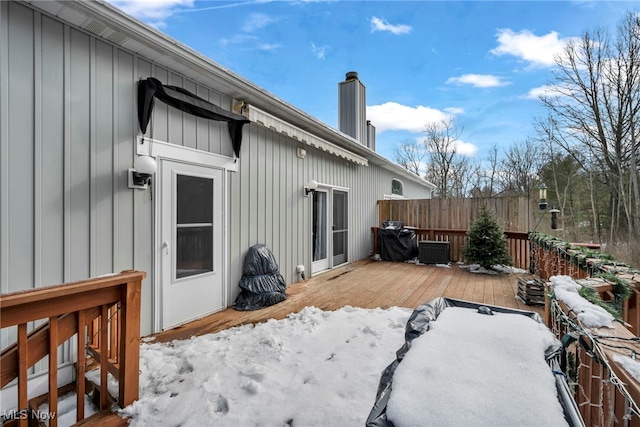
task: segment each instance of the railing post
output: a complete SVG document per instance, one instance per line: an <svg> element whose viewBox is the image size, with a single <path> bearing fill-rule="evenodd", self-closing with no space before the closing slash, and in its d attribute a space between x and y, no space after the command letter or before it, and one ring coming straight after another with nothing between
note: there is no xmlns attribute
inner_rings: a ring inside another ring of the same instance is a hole
<svg viewBox="0 0 640 427"><path fill-rule="evenodd" d="M58 342L58 319L56 315L49 318L49 390L49 412L57 414L58 412L58 356L57 352ZM57 417L54 417L49 420L49 426L53 427L57 427L58 423Z"/></svg>
<svg viewBox="0 0 640 427"><path fill-rule="evenodd" d="M108 399L109 394L108 391L108 370L109 365L108 354L108 324L109 320L108 315L109 312L107 304L100 306L100 329L98 334L99 336L100 362L100 410L104 410L108 408L109 404ZM118 387L122 388L123 384L121 382Z"/></svg>
<svg viewBox="0 0 640 427"><path fill-rule="evenodd" d="M141 281L139 280L134 282L130 282L121 288L121 311L120 315L121 341L119 359L120 370L119 371L119 404L124 407L129 405L138 399L139 389L140 321Z"/></svg>
<svg viewBox="0 0 640 427"><path fill-rule="evenodd" d="M80 421L84 419L84 403L86 363L86 350L85 311L81 310L76 313L77 319L77 352L76 375L76 421Z"/></svg>
<svg viewBox="0 0 640 427"><path fill-rule="evenodd" d="M28 368L27 359L28 355L27 334L27 323L20 323L17 327L18 378L18 410L28 410L28 395L27 372ZM21 418L18 424L22 427L27 427L27 420Z"/></svg>

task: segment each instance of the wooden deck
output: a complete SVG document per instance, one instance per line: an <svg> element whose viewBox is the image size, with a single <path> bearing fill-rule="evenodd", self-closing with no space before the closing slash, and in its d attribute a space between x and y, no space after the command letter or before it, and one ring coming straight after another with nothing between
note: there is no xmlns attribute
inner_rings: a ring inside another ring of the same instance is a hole
<svg viewBox="0 0 640 427"><path fill-rule="evenodd" d="M314 306L327 311L338 309L347 305L365 308L387 308L393 306L414 308L427 301L441 296L537 312L544 317L544 306L528 306L516 298L517 290L517 278L531 275L527 274L512 274L499 276L471 273L454 265L450 268L425 265L376 261L365 259L314 277L305 282L294 283L287 288L288 299L278 304L255 311L242 312L229 308L171 330L155 335L156 341L163 342L216 332L238 325L261 322L271 319L284 319L288 314L297 312L306 306Z"/></svg>
<svg viewBox="0 0 640 427"><path fill-rule="evenodd" d="M544 306L528 306L516 298L518 277L529 277L529 274L514 274L498 276L470 273L455 266L448 268L432 266L376 261L365 259L322 274L303 282L292 284L287 288L288 298L281 303L255 311L242 312L229 308L176 328L155 335L155 342L164 342L217 332L228 328L245 324L285 318L288 314L298 312L306 306L314 306L328 311L338 309L347 305L365 308L400 306L414 309L422 303L441 296L537 312L544 317ZM116 413L103 412L85 420L85 425L127 426L127 420L119 417Z"/></svg>

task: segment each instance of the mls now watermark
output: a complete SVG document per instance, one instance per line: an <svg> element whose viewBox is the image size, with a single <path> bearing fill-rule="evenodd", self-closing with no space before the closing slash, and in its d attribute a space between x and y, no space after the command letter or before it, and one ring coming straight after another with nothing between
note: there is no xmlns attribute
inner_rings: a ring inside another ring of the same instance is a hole
<svg viewBox="0 0 640 427"><path fill-rule="evenodd" d="M56 418L56 413L37 410L27 409L17 410L16 408L11 410L3 410L1 414L2 422L13 420L31 420L44 421L51 420Z"/></svg>

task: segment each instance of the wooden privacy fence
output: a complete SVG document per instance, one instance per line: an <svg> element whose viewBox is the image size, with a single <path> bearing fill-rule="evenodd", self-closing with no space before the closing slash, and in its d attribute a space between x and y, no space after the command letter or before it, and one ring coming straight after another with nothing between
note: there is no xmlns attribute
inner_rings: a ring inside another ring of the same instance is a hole
<svg viewBox="0 0 640 427"><path fill-rule="evenodd" d="M0 364L2 388L17 378L18 413L29 414L38 409L29 407L28 394L28 370L40 360L48 356L48 395L49 413L57 414L58 390L58 346L75 336L77 340L77 375L75 387L78 422L84 418L85 370L88 353L100 366L99 408L104 411L110 407L107 376L110 372L119 383L118 404L123 408L138 398L139 377L140 313L141 283L147 273L136 271L126 271L121 273L77 282L0 295L0 328L17 328L17 342L2 350ZM44 319L48 321L30 332L27 328L28 323ZM57 426L57 417L48 420L51 427ZM19 424L26 427L28 419L20 417Z"/></svg>
<svg viewBox="0 0 640 427"><path fill-rule="evenodd" d="M407 225L423 229L466 230L477 217L481 207L486 204L494 213L503 230L527 232L536 225L538 217L543 213L537 208L537 200L532 200L526 197L495 197L491 198L467 198L433 199L393 200L377 200L379 225L385 220L402 221Z"/></svg>
<svg viewBox="0 0 640 427"><path fill-rule="evenodd" d="M442 241L449 242L449 260L452 262L464 261L463 252L467 231L466 229L461 230L407 227L415 232L416 236L416 243L424 240L433 241ZM513 261L513 266L520 269L529 270L530 255L530 251L528 239L528 233L522 232L513 232L509 231L504 233L506 238L506 244L510 255ZM372 253L378 253L378 239L377 239L379 227L372 227Z"/></svg>

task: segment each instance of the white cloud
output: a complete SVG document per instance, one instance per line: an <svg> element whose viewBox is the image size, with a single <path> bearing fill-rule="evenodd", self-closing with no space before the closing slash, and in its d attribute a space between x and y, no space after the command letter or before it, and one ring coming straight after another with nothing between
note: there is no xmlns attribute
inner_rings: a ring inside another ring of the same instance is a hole
<svg viewBox="0 0 640 427"><path fill-rule="evenodd" d="M481 88L504 86L510 83L502 81L500 77L492 76L494 75L470 74L465 74L458 77L452 77L447 80L447 84L467 84L471 85L475 87L483 87Z"/></svg>
<svg viewBox="0 0 640 427"><path fill-rule="evenodd" d="M560 90L560 88L554 85L544 85L531 89L524 98L531 99L538 99L542 96L549 97L557 97L564 96Z"/></svg>
<svg viewBox="0 0 640 427"><path fill-rule="evenodd" d="M370 21L371 23L371 32L382 31L388 31L392 33L397 35L409 33L412 29L412 27L408 25L400 24L396 25L390 24L385 20L381 18L376 17L372 17Z"/></svg>
<svg viewBox="0 0 640 427"><path fill-rule="evenodd" d="M473 156L477 153L478 149L476 145L459 140L454 143L455 149L456 147L456 152L460 154L469 156Z"/></svg>
<svg viewBox="0 0 640 427"><path fill-rule="evenodd" d="M453 145L455 150L457 154L463 155L471 157L475 156L478 151L478 147L474 144L465 142L461 140L456 140ZM425 144L425 138L422 137L417 140L421 144Z"/></svg>
<svg viewBox="0 0 640 427"><path fill-rule="evenodd" d="M162 28L166 26L164 21L183 7L193 8L194 0L108 0L108 2L126 13L151 25L157 28Z"/></svg>
<svg viewBox="0 0 640 427"><path fill-rule="evenodd" d="M439 122L450 117L450 113L428 107L422 106L413 107L407 106L393 102L389 102L379 105L367 106L367 118L376 128L377 133L381 133L387 130L403 130L416 133L424 131L425 125L432 122Z"/></svg>
<svg viewBox="0 0 640 427"><path fill-rule="evenodd" d="M448 107L443 110L445 111L451 115L455 116L456 115L460 115L464 113L464 109L463 108L455 107Z"/></svg>
<svg viewBox="0 0 640 427"><path fill-rule="evenodd" d="M220 39L218 43L223 46L226 46L232 44L239 44L246 43L250 41L254 41L257 40L257 37L252 35L244 34L238 34L228 38L226 38Z"/></svg>
<svg viewBox="0 0 640 427"><path fill-rule="evenodd" d="M247 32L252 32L265 27L273 23L278 21L268 15L260 13L254 13L249 15L242 27L242 31Z"/></svg>
<svg viewBox="0 0 640 427"><path fill-rule="evenodd" d="M509 29L500 29L497 34L498 46L490 52L497 56L506 55L512 55L528 62L534 65L547 67L555 65L554 56L562 53L564 47L571 38L559 38L558 33L554 31L542 36L538 36L527 30L523 30L517 33Z"/></svg>
<svg viewBox="0 0 640 427"><path fill-rule="evenodd" d="M258 46L258 49L264 51L272 51L276 50L281 47L281 45L276 43L265 43Z"/></svg>
<svg viewBox="0 0 640 427"><path fill-rule="evenodd" d="M311 46L313 54L319 59L323 59L325 58L328 47L326 46L316 46L315 43L311 42Z"/></svg>

